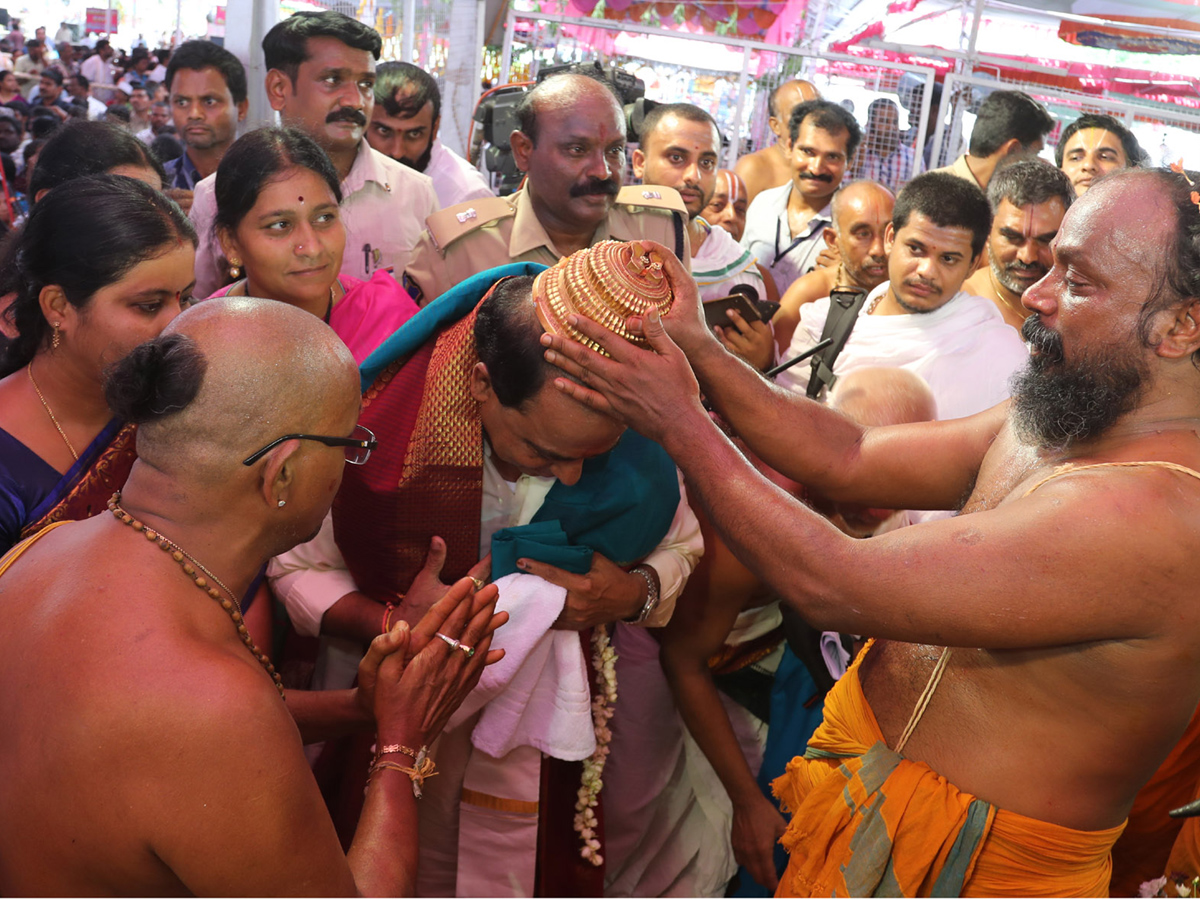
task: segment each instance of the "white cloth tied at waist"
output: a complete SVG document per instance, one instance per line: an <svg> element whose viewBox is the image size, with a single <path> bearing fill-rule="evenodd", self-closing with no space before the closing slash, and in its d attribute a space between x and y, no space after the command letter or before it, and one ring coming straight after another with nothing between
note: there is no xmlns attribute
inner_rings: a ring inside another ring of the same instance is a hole
<svg viewBox="0 0 1200 900"><path fill-rule="evenodd" d="M587 759L596 749L586 661L578 632L550 628L565 606L566 590L532 574L514 573L495 581L500 593L496 610L509 612L509 621L495 632L491 647L505 649L504 659L484 669L478 684L454 715L448 727L456 727L482 708L482 712L471 736L472 745L490 755L500 758L519 746L531 746L555 758L572 761Z"/></svg>

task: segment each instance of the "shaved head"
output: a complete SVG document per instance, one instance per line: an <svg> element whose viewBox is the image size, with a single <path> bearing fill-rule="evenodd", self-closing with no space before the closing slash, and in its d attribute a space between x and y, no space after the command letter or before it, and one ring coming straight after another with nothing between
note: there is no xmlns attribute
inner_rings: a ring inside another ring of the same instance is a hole
<svg viewBox="0 0 1200 900"><path fill-rule="evenodd" d="M268 300L241 298L217 298L197 304L173 320L160 337L139 346L113 369L105 393L117 414L138 424L138 458L160 471L192 481L213 482L240 470L241 461L266 443L290 432L321 432L350 406L358 408L360 389L357 366L342 340L318 318L291 305Z"/></svg>
<svg viewBox="0 0 1200 900"><path fill-rule="evenodd" d="M820 93L812 83L802 79L794 79L782 83L772 91L769 100L769 114L786 122L793 107L799 103L810 100L821 99Z"/></svg>
<svg viewBox="0 0 1200 900"><path fill-rule="evenodd" d="M902 424L933 420L937 417L936 401L927 383L920 376L905 369L884 367L869 367L856 370L840 377L830 397L830 405L861 425L871 427Z"/></svg>
<svg viewBox="0 0 1200 900"><path fill-rule="evenodd" d="M831 211L834 229L840 229L840 216L850 209L866 205L875 200L890 209L894 206L895 200L894 194L878 182L864 180L851 183L841 188L833 197Z"/></svg>
<svg viewBox="0 0 1200 900"><path fill-rule="evenodd" d="M533 88L522 98L516 113L521 130L535 145L537 141L537 117L542 113L571 108L587 99L606 98L611 104L614 116L623 124L623 111L619 100L614 92L607 84L591 76L574 73L564 73L549 77Z"/></svg>

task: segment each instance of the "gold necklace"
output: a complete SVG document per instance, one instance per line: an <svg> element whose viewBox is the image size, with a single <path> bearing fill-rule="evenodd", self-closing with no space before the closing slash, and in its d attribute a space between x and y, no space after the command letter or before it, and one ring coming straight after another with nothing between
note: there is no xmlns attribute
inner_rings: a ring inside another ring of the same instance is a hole
<svg viewBox="0 0 1200 900"><path fill-rule="evenodd" d="M1011 303L1009 302L996 278L990 262L988 263L988 273L991 284L997 296L1006 307L1017 315L1022 318L1027 318L1030 312L1020 305L1020 297L1018 297L1018 305L1019 309L1014 309Z"/></svg>
<svg viewBox="0 0 1200 900"><path fill-rule="evenodd" d="M58 421L40 389L36 381L32 372L32 360L27 366L27 371L29 378L40 401L57 431L62 438L76 462L79 460L79 455L75 450L64 430Z"/></svg>
<svg viewBox="0 0 1200 900"><path fill-rule="evenodd" d="M116 491L107 503L108 508L115 518L139 532L178 562L186 575L192 578L197 587L205 591L210 597L218 602L231 618L243 643L272 679L281 697L285 697L282 679L269 659L255 644L244 622L236 595L216 577L213 573L177 544L133 517L120 506L120 491ZM209 578L229 595L228 600L215 588L209 585L204 576Z"/></svg>

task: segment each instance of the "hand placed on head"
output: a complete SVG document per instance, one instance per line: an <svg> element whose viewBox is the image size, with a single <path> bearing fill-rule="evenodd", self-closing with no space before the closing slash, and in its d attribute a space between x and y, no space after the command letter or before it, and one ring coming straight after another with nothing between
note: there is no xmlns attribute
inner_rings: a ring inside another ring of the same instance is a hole
<svg viewBox="0 0 1200 900"><path fill-rule="evenodd" d="M560 335L543 334L541 341L547 350L545 359L579 380L555 379L555 386L580 402L616 417L651 439L663 444L673 428L681 427L691 414L706 415L700 402L699 386L684 354L664 329L664 319L654 310L648 319L629 319L629 330L643 334L649 348L639 348L605 328L583 317L570 316L570 325L604 348L610 359ZM715 340L700 319L699 326L706 340Z"/></svg>

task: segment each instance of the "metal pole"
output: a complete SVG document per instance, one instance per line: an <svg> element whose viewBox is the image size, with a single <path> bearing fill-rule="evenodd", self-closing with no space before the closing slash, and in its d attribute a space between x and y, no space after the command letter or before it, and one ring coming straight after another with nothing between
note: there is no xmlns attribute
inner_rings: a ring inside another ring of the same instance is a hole
<svg viewBox="0 0 1200 900"><path fill-rule="evenodd" d="M743 49L743 59L742 68L739 80L738 97L735 113L735 126L730 145L726 154L727 160L726 168L732 169L738 158L744 126L744 109L749 86L749 80L752 50L746 45Z"/></svg>
<svg viewBox="0 0 1200 900"><path fill-rule="evenodd" d="M415 0L404 0L402 9L403 25L401 58L403 62L415 63L414 56L416 21L416 7Z"/></svg>
<svg viewBox="0 0 1200 900"><path fill-rule="evenodd" d="M975 0L973 21L967 48L968 62L973 65L977 50L977 42L985 0Z"/></svg>
<svg viewBox="0 0 1200 900"><path fill-rule="evenodd" d="M923 160L923 152L928 132L928 127L935 81L935 77L931 72L926 78L919 115L918 132L918 140L916 144L912 171L909 174L911 179L919 173Z"/></svg>
<svg viewBox="0 0 1200 900"><path fill-rule="evenodd" d="M509 83L513 49L513 36L515 25L515 15L510 3L507 14L502 44L502 53L499 83L501 85Z"/></svg>
<svg viewBox="0 0 1200 900"><path fill-rule="evenodd" d="M105 21L104 26L105 39L111 39L112 0L108 0L107 4Z"/></svg>
<svg viewBox="0 0 1200 900"><path fill-rule="evenodd" d="M941 156L946 114L946 110L950 106L952 97L955 92L955 73L947 73L944 79L942 100L939 108L938 119L934 133L930 165L931 169L940 167L943 163ZM923 98L923 107L927 99L932 97Z"/></svg>
<svg viewBox="0 0 1200 900"><path fill-rule="evenodd" d="M182 12L182 0L177 0L177 11L175 32L172 37L171 46L177 46L182 36L181 22Z"/></svg>

